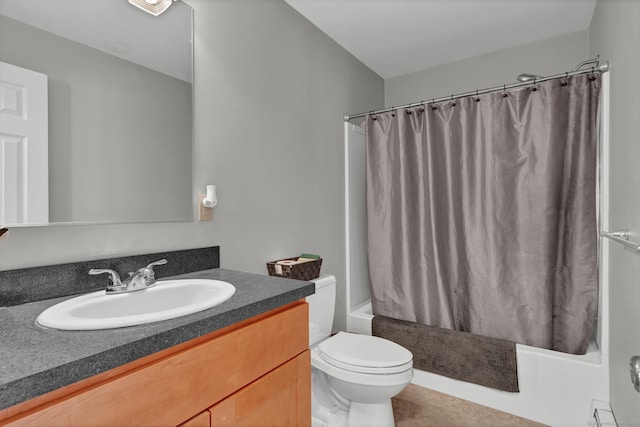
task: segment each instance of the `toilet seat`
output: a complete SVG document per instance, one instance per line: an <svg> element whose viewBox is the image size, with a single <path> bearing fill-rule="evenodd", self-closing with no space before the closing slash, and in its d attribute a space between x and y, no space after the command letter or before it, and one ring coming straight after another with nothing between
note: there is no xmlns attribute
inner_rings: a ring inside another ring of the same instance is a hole
<svg viewBox="0 0 640 427"><path fill-rule="evenodd" d="M377 374L393 374L407 371L413 367L412 353L403 347L391 341L377 337L344 332L340 332L318 344L318 352L321 359L335 367L356 373Z"/></svg>
<svg viewBox="0 0 640 427"><path fill-rule="evenodd" d="M382 387L395 386L399 384L408 384L411 380L413 376L413 368L410 363L406 370L394 373L380 373L379 375L374 372L359 372L355 369L344 369L333 364L327 361L321 357L319 349L316 347L311 349L311 361L312 369L317 369L325 373L331 377L339 380L361 385L376 387Z"/></svg>

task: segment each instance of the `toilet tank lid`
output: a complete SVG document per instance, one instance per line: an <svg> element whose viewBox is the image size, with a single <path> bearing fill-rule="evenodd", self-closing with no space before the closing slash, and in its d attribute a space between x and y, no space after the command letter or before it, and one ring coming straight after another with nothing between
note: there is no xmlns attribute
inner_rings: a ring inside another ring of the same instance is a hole
<svg viewBox="0 0 640 427"><path fill-rule="evenodd" d="M315 283L315 289L319 289L331 284L335 284L336 280L335 276L328 274L323 274L318 277L318 278L311 280L311 282Z"/></svg>

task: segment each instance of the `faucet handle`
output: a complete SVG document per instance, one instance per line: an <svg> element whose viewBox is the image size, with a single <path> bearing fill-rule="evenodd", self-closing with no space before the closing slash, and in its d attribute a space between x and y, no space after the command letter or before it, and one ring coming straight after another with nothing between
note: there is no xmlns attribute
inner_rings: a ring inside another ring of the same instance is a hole
<svg viewBox="0 0 640 427"><path fill-rule="evenodd" d="M162 265L167 264L168 261L166 259L163 259L156 261L149 264L146 268L150 269L154 269L152 268L157 265Z"/></svg>
<svg viewBox="0 0 640 427"><path fill-rule="evenodd" d="M159 265L163 265L167 263L167 259L162 259L151 263L147 266L140 269L134 273L130 273L129 279L133 281L138 277L138 281L143 281L145 287L150 287L155 285L155 273L152 267Z"/></svg>
<svg viewBox="0 0 640 427"><path fill-rule="evenodd" d="M138 273L142 273L143 274L149 279L153 280L155 276L155 273L153 269L154 266L167 264L167 260L166 259L162 259L151 263L147 266L138 270Z"/></svg>
<svg viewBox="0 0 640 427"><path fill-rule="evenodd" d="M116 271L109 269L92 269L87 272L91 275L96 275L105 273L110 274L111 281L114 286L118 286L121 285L120 277Z"/></svg>

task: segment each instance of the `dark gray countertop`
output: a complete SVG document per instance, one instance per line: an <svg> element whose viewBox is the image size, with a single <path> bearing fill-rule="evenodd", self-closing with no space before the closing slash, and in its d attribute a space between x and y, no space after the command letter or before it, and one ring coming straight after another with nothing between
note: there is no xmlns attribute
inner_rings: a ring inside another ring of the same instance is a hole
<svg viewBox="0 0 640 427"><path fill-rule="evenodd" d="M93 331L62 331L43 328L36 325L34 321L43 310L69 298L65 297L0 308L0 410L62 387L201 336L303 298L315 292L313 283L221 269L212 269L178 276L172 278L201 278L227 281L236 287L236 292L232 298L220 305L204 311L170 320L132 327Z"/></svg>

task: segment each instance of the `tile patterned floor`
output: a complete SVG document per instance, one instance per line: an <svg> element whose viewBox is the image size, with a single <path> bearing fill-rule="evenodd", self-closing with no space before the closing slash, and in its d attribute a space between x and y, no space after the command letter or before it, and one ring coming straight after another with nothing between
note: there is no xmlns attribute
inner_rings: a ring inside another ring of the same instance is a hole
<svg viewBox="0 0 640 427"><path fill-rule="evenodd" d="M444 394L425 388L410 384L405 390L392 399L396 427L544 427L544 425L490 408Z"/></svg>

